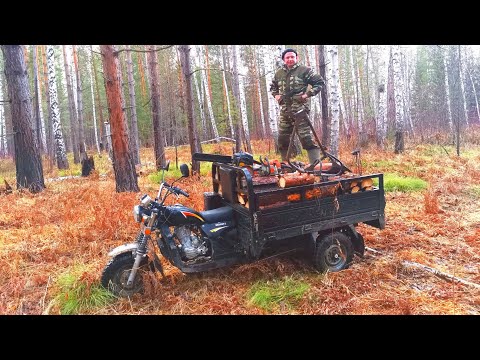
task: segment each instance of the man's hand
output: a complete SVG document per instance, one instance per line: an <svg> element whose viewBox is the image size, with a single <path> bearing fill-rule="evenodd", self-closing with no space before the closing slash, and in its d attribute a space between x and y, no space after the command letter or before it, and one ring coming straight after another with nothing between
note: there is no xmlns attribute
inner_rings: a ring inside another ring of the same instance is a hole
<svg viewBox="0 0 480 360"><path fill-rule="evenodd" d="M308 97L309 96L305 93L301 95L302 100L305 101L306 101L306 100Z"/></svg>
<svg viewBox="0 0 480 360"><path fill-rule="evenodd" d="M280 95L275 95L275 100L278 102L280 102L280 99L283 97Z"/></svg>

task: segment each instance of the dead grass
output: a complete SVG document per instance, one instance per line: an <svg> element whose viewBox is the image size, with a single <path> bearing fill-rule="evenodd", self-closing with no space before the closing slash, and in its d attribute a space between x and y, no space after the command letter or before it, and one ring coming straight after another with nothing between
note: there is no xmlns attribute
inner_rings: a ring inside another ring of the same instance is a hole
<svg viewBox="0 0 480 360"><path fill-rule="evenodd" d="M417 192L390 191L386 196L386 229L382 231L366 225L358 226L367 246L382 252L355 259L351 267L339 273L319 274L298 255L287 254L254 263L187 276L162 258L166 278L151 274L146 277L146 294L132 299L120 299L102 306L82 309L82 313L93 314L266 314L272 311L249 305L246 295L255 284L273 282L292 277L308 285L308 289L295 303L294 309L280 305L272 313L321 314L480 314L480 293L459 284L450 283L417 269L407 269L400 264L405 260L418 262L473 282L480 283L480 214L477 190L480 183L480 148L473 146L468 148L468 156L458 158L433 145L412 146L402 155L377 150L374 145L362 150L363 173L394 172L405 177L418 177L428 183L428 189ZM113 173L105 156L96 160L97 172L89 178L71 178L60 181L46 181L47 188L39 194L15 191L10 195L0 194L0 270L3 275L0 281L0 314L41 314L47 310L51 314L60 314L61 308L51 303L58 294L54 284L66 273L74 273L79 264L86 268L78 280L87 288L95 288L107 259L107 254L113 247L132 240L138 229L131 216L132 207L143 193L155 194L159 186L149 180L149 175L155 172L152 149L141 149L142 166L138 168L140 193L116 193ZM190 198L181 200L184 205L203 209L203 191L211 191L210 171L203 168L201 174L182 180L181 186L191 194ZM273 141L254 142L255 157L262 155L274 159ZM12 160L0 160L0 176L15 186ZM203 152L232 155L231 143L204 146ZM354 159L349 153L353 147L342 144L340 158L354 170ZM189 149L181 146L178 150L179 162L190 157ZM58 177L58 170L46 170L45 179ZM175 167L174 149L167 149L167 156ZM71 174L78 171L71 161Z"/></svg>

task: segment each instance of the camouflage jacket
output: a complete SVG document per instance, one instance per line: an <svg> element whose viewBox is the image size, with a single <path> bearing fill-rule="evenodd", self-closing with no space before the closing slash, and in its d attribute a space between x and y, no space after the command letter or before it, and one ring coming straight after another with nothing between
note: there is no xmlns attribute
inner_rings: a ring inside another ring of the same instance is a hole
<svg viewBox="0 0 480 360"><path fill-rule="evenodd" d="M273 96L280 95L284 97L280 102L283 110L285 110L285 105L298 105L303 102L299 96L305 93L310 97L317 95L324 85L324 79L319 75L314 73L312 69L306 66L297 63L290 69L285 65L277 70L270 86L270 91ZM311 85L311 89L307 89L308 85Z"/></svg>

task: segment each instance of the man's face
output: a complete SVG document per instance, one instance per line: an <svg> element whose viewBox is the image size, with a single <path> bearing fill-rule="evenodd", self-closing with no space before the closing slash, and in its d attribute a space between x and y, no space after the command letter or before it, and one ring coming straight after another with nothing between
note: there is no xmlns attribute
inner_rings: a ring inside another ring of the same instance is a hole
<svg viewBox="0 0 480 360"><path fill-rule="evenodd" d="M284 56L284 61L287 66L287 67L291 68L297 61L297 55L293 52L287 52Z"/></svg>

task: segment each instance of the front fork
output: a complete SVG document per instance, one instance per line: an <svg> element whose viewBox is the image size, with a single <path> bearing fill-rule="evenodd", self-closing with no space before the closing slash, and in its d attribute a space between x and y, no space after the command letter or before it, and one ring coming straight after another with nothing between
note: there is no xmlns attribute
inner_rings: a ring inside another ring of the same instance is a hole
<svg viewBox="0 0 480 360"><path fill-rule="evenodd" d="M147 248L148 240L150 240L151 234L151 230L157 216L154 212L147 223L142 223L141 232L138 236L136 240L138 245L136 250L134 263L126 284L127 287L132 285L143 258L147 252Z"/></svg>

